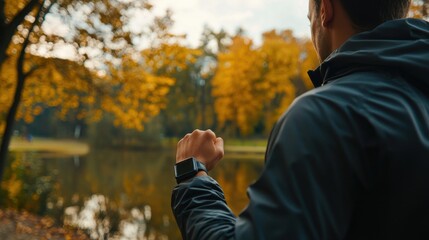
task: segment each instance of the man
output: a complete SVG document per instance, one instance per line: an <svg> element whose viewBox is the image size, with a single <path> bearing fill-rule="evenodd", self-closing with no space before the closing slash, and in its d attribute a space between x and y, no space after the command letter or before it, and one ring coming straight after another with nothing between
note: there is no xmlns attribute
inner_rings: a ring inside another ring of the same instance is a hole
<svg viewBox="0 0 429 240"><path fill-rule="evenodd" d="M429 239L429 23L422 20L402 19L407 13L411 1L405 0L309 0L309 16L313 42L322 62L318 69L309 73L317 88L298 98L276 124L269 139L266 155L266 164L261 176L248 190L250 205L236 218L226 204L222 190L215 180L209 177L195 159L204 164L209 172L223 156L223 140L210 131L196 131L185 136L178 144L176 166L179 184L173 191L172 208L184 239Z"/></svg>

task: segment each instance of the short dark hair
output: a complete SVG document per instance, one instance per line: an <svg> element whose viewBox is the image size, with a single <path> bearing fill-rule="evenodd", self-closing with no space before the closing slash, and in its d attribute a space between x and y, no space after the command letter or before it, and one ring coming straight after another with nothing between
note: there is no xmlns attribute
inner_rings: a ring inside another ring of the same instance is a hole
<svg viewBox="0 0 429 240"><path fill-rule="evenodd" d="M364 31L369 30L374 28L380 24L390 20L399 19L406 17L412 0L340 0L341 3L354 25L357 30ZM321 0L314 0L316 4L316 9L319 13L320 8Z"/></svg>

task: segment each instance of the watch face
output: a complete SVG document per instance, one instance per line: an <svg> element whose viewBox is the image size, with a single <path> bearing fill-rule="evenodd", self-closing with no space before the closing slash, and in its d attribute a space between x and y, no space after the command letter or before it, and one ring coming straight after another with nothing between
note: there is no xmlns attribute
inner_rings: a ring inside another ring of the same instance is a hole
<svg viewBox="0 0 429 240"><path fill-rule="evenodd" d="M189 176L187 175L193 174L197 171L197 167L196 166L193 158L189 158L189 159L183 161L176 164L175 167L175 173L176 177Z"/></svg>

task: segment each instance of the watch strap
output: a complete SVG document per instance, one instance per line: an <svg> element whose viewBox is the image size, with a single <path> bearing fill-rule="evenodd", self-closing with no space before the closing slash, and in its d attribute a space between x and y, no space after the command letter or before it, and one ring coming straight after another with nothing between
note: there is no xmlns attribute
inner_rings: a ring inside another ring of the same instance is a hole
<svg viewBox="0 0 429 240"><path fill-rule="evenodd" d="M175 168L175 175L176 181L178 184L182 182L192 178L196 176L197 175L199 171L205 171L207 174L207 170L204 164L198 161L196 158L192 157L180 162L182 163L186 161L192 161L192 164L193 168L190 172L180 173L178 169L177 171L177 166L181 163L176 163Z"/></svg>
<svg viewBox="0 0 429 240"><path fill-rule="evenodd" d="M196 159L194 160L196 160L197 168L198 172L197 173L200 171L204 171L204 172L208 173L207 169L206 169L205 165Z"/></svg>

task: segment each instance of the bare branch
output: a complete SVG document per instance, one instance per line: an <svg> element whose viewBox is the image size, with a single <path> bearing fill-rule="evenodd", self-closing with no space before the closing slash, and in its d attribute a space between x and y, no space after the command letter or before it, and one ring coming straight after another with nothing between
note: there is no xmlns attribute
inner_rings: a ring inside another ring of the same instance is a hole
<svg viewBox="0 0 429 240"><path fill-rule="evenodd" d="M44 7L46 0L43 0L36 15L35 19L31 26L22 46L21 52L19 56L17 64L18 68L18 79L20 79L20 74L22 74L22 78L26 79L25 78L37 69L37 67L36 66L32 68L29 72L25 73L24 72L23 68L25 56L25 52L27 47L30 42L30 36L32 33L35 27L36 26L40 24L41 25L45 19L46 16L49 12L52 7L57 1L58 0L51 1L49 5L45 8Z"/></svg>
<svg viewBox="0 0 429 240"><path fill-rule="evenodd" d="M17 63L18 79L18 83L25 80L26 75L23 68L24 64L26 48L30 42L30 35L31 35L33 31L35 26L38 24L40 16L41 15L43 10L43 6L45 2L45 0L43 0L36 15L34 22L32 23L27 35L23 43L22 47Z"/></svg>
<svg viewBox="0 0 429 240"><path fill-rule="evenodd" d="M44 11L42 18L41 22L40 20L40 25L45 21L46 17L46 16L50 11L53 6L54 5L56 4L58 0L53 0L51 1L50 2L50 3L46 8Z"/></svg>
<svg viewBox="0 0 429 240"><path fill-rule="evenodd" d="M46 0L43 0L42 4L39 9L35 19L31 26L23 44L20 55L18 61L18 66L21 67L21 71L24 79L28 77L30 75L36 70L37 70L39 66L38 65L34 66L26 73L24 73L23 68L23 62L24 60L26 47L28 46L31 33L33 32L35 26L40 25L45 21L46 16L49 12L52 7L57 1L58 0L51 1L49 5L45 8L44 9L44 4Z"/></svg>
<svg viewBox="0 0 429 240"><path fill-rule="evenodd" d="M28 72L24 73L24 78L26 78L36 71L38 68L39 70L40 65L34 65L36 66L32 66Z"/></svg>
<svg viewBox="0 0 429 240"><path fill-rule="evenodd" d="M8 28L11 29L15 30L24 20L27 15L39 4L39 0L31 0L19 13L15 15L15 16L10 22L8 25ZM40 6L39 13L39 15L42 8L45 1L44 0Z"/></svg>

